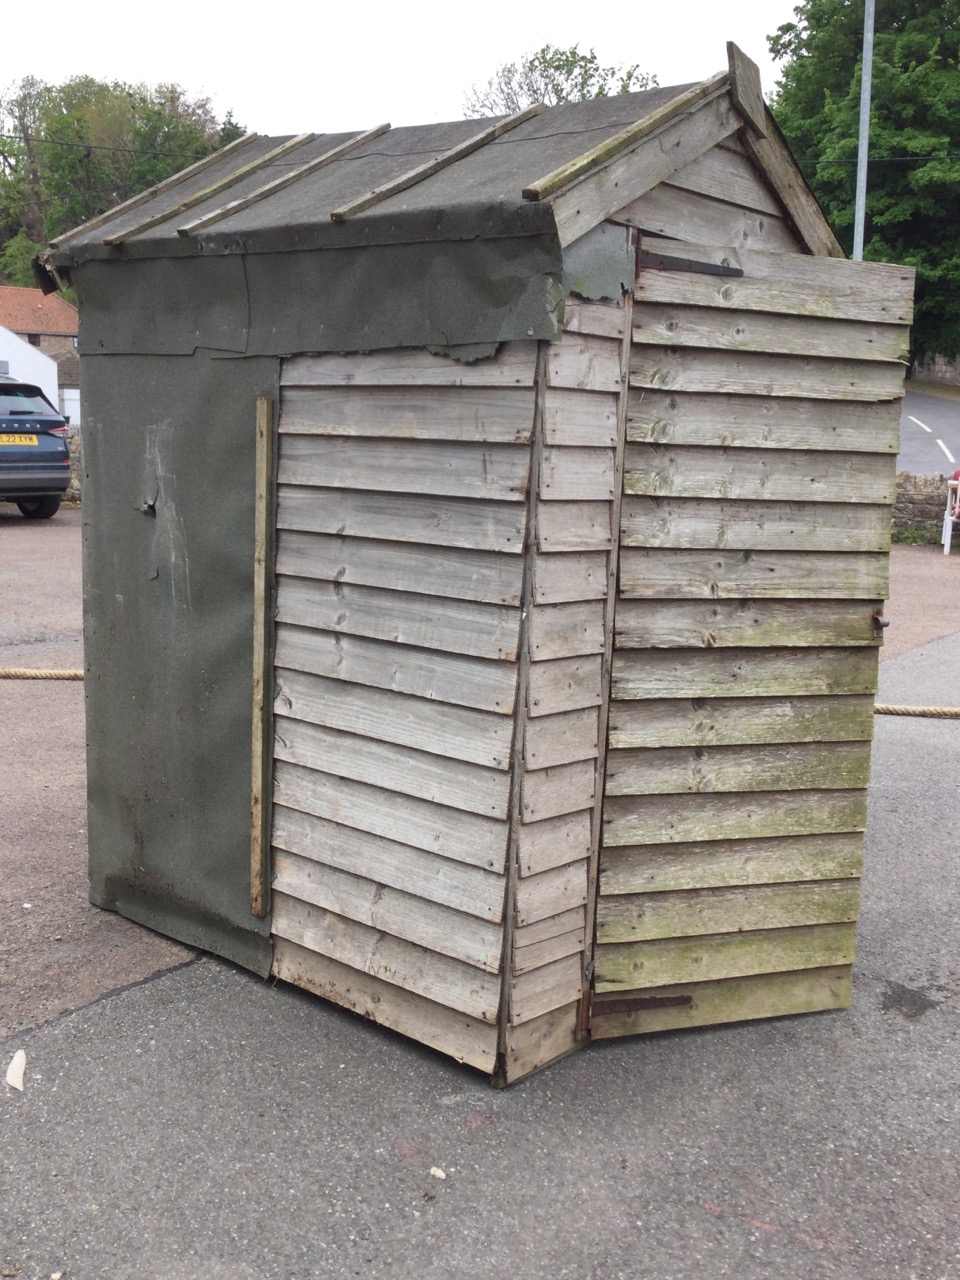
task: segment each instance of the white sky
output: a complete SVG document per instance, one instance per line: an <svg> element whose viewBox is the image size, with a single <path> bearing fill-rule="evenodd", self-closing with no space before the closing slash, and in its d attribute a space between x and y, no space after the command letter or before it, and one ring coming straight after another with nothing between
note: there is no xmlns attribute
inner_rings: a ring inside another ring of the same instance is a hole
<svg viewBox="0 0 960 1280"><path fill-rule="evenodd" d="M498 66L548 44L595 49L603 65L635 63L667 85L703 79L726 66L725 42L732 39L759 65L765 94L773 89L777 73L767 54L766 37L792 18L795 0L629 0L627 4L564 0L539 5L519 0L481 0L471 5L409 0L405 3L292 3L288 0L259 4L172 0L143 5L113 0L49 0L41 6L10 2L2 24L7 54L0 92L28 73L55 84L76 74L135 82L177 81L193 96L209 96L219 117L230 109L241 124L258 133L326 132L367 128L384 121L402 125L463 118L462 98L472 85L485 82Z"/></svg>

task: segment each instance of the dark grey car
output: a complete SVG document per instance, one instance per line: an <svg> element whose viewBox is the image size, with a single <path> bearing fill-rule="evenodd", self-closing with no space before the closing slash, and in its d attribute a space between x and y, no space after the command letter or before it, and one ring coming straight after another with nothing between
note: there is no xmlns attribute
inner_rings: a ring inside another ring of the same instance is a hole
<svg viewBox="0 0 960 1280"><path fill-rule="evenodd" d="M58 510L70 480L70 455L66 437L70 434L67 423L37 386L0 376L0 502L15 502L24 516L33 519L50 518Z"/></svg>

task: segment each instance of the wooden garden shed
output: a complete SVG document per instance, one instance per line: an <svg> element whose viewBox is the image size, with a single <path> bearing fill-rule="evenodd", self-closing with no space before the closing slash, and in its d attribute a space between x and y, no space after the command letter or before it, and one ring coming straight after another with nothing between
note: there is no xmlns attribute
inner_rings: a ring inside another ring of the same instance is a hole
<svg viewBox="0 0 960 1280"><path fill-rule="evenodd" d="M913 275L901 267L847 262L762 102L756 69L731 45L728 70L704 83L525 112L510 118L293 138L248 137L57 241L44 258L52 285L74 284L80 304L85 429L84 545L92 901L185 941L304 987L509 1083L595 1038L842 1007L850 1000L877 663Z"/></svg>

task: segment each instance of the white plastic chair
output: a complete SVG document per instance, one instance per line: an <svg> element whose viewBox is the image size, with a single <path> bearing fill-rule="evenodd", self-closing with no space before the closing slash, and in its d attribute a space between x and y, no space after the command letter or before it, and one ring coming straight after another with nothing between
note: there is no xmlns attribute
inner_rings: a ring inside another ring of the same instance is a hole
<svg viewBox="0 0 960 1280"><path fill-rule="evenodd" d="M960 468L948 482L946 506L943 520L942 539L943 550L945 555L950 554L953 528L954 523L960 523Z"/></svg>

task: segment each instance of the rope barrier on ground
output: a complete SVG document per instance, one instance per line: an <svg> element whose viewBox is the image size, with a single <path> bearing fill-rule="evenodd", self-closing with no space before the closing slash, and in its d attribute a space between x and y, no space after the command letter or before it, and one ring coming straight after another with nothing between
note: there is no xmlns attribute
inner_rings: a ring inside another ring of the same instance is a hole
<svg viewBox="0 0 960 1280"><path fill-rule="evenodd" d="M960 707L925 707L896 705L876 704L874 708L875 714L941 718L951 718L960 719Z"/></svg>
<svg viewBox="0 0 960 1280"><path fill-rule="evenodd" d="M57 680L83 680L85 673L81 670L52 670L17 668L10 669L0 669L0 679L18 679L27 680L34 679Z"/></svg>

